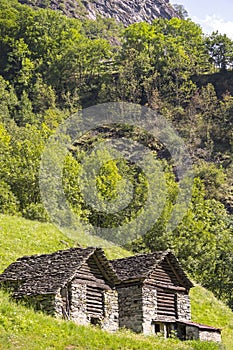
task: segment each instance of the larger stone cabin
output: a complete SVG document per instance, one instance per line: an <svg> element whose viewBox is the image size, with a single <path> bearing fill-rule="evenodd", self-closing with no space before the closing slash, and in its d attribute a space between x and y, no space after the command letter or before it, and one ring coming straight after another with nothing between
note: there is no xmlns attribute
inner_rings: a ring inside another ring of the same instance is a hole
<svg viewBox="0 0 233 350"><path fill-rule="evenodd" d="M149 254L143 254L121 259L109 261L101 248L91 248L73 248L56 252L51 254L36 255L20 258L9 266L0 276L0 285L5 288L10 289L14 298L22 299L35 308L57 317L61 317L72 320L78 324L85 325L91 324L100 325L103 330L115 331L119 328L125 327L137 333L154 334L163 333L165 337L169 337L174 331L180 339L195 339L221 341L221 333L219 329L191 322L191 315L189 291L193 285L184 272L175 256L170 251L156 252Z"/></svg>
<svg viewBox="0 0 233 350"><path fill-rule="evenodd" d="M12 290L14 298L23 300L32 306L37 310L41 310L56 317L62 317L73 321L80 325L97 324L101 324L101 328L111 331L117 330L119 322L118 317L118 302L117 293L114 286L118 281L118 278L110 263L101 248L73 248L49 254L27 256L20 258L9 266L0 276L0 284L6 288Z"/></svg>

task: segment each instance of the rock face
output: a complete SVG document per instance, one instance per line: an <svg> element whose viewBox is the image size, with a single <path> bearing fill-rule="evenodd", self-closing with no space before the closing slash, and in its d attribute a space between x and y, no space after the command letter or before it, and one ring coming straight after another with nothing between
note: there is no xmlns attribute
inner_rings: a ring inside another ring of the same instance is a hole
<svg viewBox="0 0 233 350"><path fill-rule="evenodd" d="M142 21L151 22L158 17L167 18L178 17L175 11L170 4L168 0L97 0L95 1L83 1L84 4L88 12L88 18L95 19L97 14L98 14L104 17L113 18L127 26L128 25L133 23Z"/></svg>
<svg viewBox="0 0 233 350"><path fill-rule="evenodd" d="M155 19L160 17L170 19L173 17L179 17L169 2L169 0L53 0L49 1L41 0L34 1L30 0L19 0L19 2L40 7L48 7L55 10L59 10L70 17L80 18L84 16L90 19L95 19L99 15L105 18L113 18L127 26L132 23L144 21L151 23Z"/></svg>

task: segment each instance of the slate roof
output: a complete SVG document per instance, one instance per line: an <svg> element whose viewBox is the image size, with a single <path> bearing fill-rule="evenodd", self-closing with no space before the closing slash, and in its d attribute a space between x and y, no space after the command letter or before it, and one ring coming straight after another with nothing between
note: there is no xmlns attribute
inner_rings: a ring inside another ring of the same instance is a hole
<svg viewBox="0 0 233 350"><path fill-rule="evenodd" d="M15 297L21 297L27 295L54 294L67 283L72 280L80 267L94 254L95 254L102 267L107 278L112 284L136 280L145 280L161 263L167 257L177 272L182 282L184 287L188 289L192 287L192 283L185 274L174 255L169 251L159 251L149 254L142 254L126 258L109 261L101 248L90 247L85 249L81 248L72 248L65 250L61 250L51 254L47 254L27 256L20 258L9 266L0 276L0 284L7 282L20 282L14 294Z"/></svg>
<svg viewBox="0 0 233 350"><path fill-rule="evenodd" d="M183 320L177 320L178 323L183 324L189 326L197 327L198 329L202 330L213 331L221 333L221 329L215 327L202 324L201 324L194 322Z"/></svg>
<svg viewBox="0 0 233 350"><path fill-rule="evenodd" d="M15 297L20 297L26 295L53 294L55 293L68 282L72 279L77 271L85 261L87 261L89 257L95 253L109 279L113 284L115 280L118 280L116 273L107 259L102 249L90 247L85 249L79 248L73 248L65 250L61 250L51 254L46 254L29 256L25 256L19 259L8 267L5 270L0 276L0 284L6 282L22 282L22 283L14 294Z"/></svg>
<svg viewBox="0 0 233 350"><path fill-rule="evenodd" d="M179 275L181 280L186 288L189 289L193 286L192 282L189 280L175 256L174 256L170 250L164 251L158 251L148 254L144 254L136 255L131 257L113 260L110 261L120 280L125 282L132 280L143 280L147 278L167 256L172 264Z"/></svg>

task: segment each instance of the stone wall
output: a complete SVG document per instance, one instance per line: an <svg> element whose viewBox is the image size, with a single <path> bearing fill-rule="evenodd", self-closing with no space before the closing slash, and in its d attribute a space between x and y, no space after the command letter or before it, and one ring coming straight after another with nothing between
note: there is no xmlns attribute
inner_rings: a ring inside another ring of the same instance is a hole
<svg viewBox="0 0 233 350"><path fill-rule="evenodd" d="M157 318L157 291L155 288L151 288L144 286L143 287L142 291L143 299L143 307L142 305L143 311L143 333L148 335L153 334L155 333L155 329L153 323L151 322Z"/></svg>
<svg viewBox="0 0 233 350"><path fill-rule="evenodd" d="M71 297L70 316L73 321L78 324L83 325L87 325L91 322L88 318L87 312L86 297L86 286L87 285L78 283L74 280L71 284L70 289Z"/></svg>
<svg viewBox="0 0 233 350"><path fill-rule="evenodd" d="M186 340L195 340L206 341L221 342L221 334L219 331L211 330L200 329L197 327L189 325L187 325L186 328Z"/></svg>
<svg viewBox="0 0 233 350"><path fill-rule="evenodd" d="M188 326L187 324L186 329L186 340L198 340L199 338L199 330L198 328L193 326Z"/></svg>
<svg viewBox="0 0 233 350"><path fill-rule="evenodd" d="M90 315L87 309L87 287L85 284L81 284L74 280L71 284L70 289L71 296L70 317L75 323L82 325L87 325L91 323L91 319L92 315ZM116 331L119 327L118 299L118 294L116 290L104 290L103 293L103 315L98 316L101 328L110 331Z"/></svg>
<svg viewBox="0 0 233 350"><path fill-rule="evenodd" d="M28 305L32 307L36 310L40 310L51 316L56 316L55 305L55 295L51 295L46 295L30 296L22 298L23 301Z"/></svg>
<svg viewBox="0 0 233 350"><path fill-rule="evenodd" d="M62 293L58 292L55 297L54 304L55 312L55 316L59 318L65 317L64 316L64 305L61 294Z"/></svg>
<svg viewBox="0 0 233 350"><path fill-rule="evenodd" d="M190 299L188 295L184 293L177 293L176 306L177 304L177 319L184 320L191 320L191 310Z"/></svg>
<svg viewBox="0 0 233 350"><path fill-rule="evenodd" d="M199 339L202 341L206 341L221 342L221 336L220 332L216 331L199 330Z"/></svg>
<svg viewBox="0 0 233 350"><path fill-rule="evenodd" d="M20 286L23 283L19 281L3 281L5 282L0 283L0 287L7 291L11 293L17 291L17 290Z"/></svg>
<svg viewBox="0 0 233 350"><path fill-rule="evenodd" d="M104 317L101 323L102 328L105 330L112 331L116 331L119 327L119 321L118 300L118 294L116 290L108 290L104 292Z"/></svg>
<svg viewBox="0 0 233 350"><path fill-rule="evenodd" d="M135 332L139 333L143 331L142 322L143 324L142 301L142 286L136 285L129 286L123 287L118 288L119 312L119 326L120 328L124 327L130 329Z"/></svg>

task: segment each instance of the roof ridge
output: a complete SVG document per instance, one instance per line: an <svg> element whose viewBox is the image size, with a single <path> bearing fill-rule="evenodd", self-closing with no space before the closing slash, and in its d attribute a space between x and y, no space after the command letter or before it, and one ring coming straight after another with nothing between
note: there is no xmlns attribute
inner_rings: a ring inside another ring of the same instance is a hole
<svg viewBox="0 0 233 350"><path fill-rule="evenodd" d="M88 250L92 249L94 250L98 248L94 247L89 247L85 248L77 247L70 247L72 248L65 249L61 249L54 252L48 253L37 254L27 255L23 256L18 258L15 262L20 261L22 261L29 258L36 258L49 256L53 256L59 254L57 253L68 252L78 250L83 250L81 251Z"/></svg>
<svg viewBox="0 0 233 350"><path fill-rule="evenodd" d="M78 269L80 269L81 266L87 262L87 260L98 250L97 246L96 248L92 247L88 247L91 248L90 251L90 253L84 258L83 259L79 264L80 265L76 266L74 273L71 275L70 276L67 280L67 282L69 282L73 279L76 274ZM89 248L85 249L85 250L89 250L87 249ZM101 249L102 251L102 248Z"/></svg>
<svg viewBox="0 0 233 350"><path fill-rule="evenodd" d="M160 261L155 262L155 263L149 270L147 274L147 278L158 265L159 264L163 261L168 254L172 252L169 250L164 250L166 251L161 251L161 256L159 260Z"/></svg>
<svg viewBox="0 0 233 350"><path fill-rule="evenodd" d="M170 249L166 249L168 250L162 250L156 251L149 253L136 254L128 257L122 258L108 260L111 262L114 261L122 261L128 259L133 259L131 258L146 256L146 257L151 256L155 254L161 253L159 254L165 254L165 257L170 251L171 253Z"/></svg>

